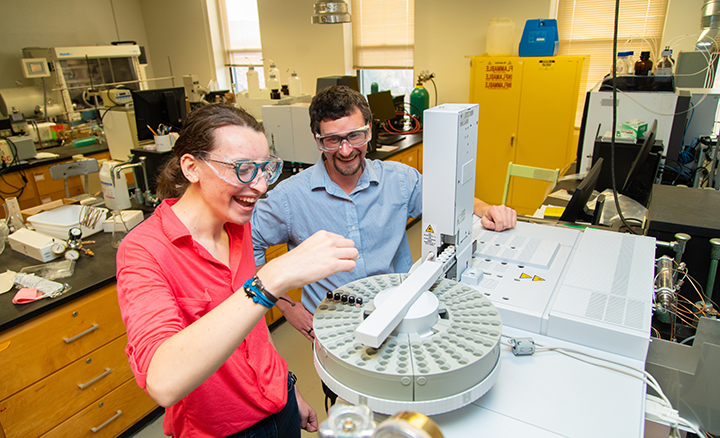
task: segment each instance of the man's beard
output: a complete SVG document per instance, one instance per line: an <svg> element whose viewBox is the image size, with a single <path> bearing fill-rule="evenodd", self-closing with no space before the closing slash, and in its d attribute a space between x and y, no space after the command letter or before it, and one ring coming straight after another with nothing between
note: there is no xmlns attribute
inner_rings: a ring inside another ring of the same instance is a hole
<svg viewBox="0 0 720 438"><path fill-rule="evenodd" d="M358 158L360 158L362 154L358 153L355 157L359 159L356 166L349 168L340 164L341 163L345 163L336 157L333 157L333 165L340 174L344 176L351 176L357 173L362 167L362 160Z"/></svg>

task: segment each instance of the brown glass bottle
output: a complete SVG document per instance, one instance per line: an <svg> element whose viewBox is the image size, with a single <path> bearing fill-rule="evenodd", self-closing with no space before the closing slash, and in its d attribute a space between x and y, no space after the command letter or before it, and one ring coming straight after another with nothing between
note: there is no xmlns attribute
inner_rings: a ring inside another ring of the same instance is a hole
<svg viewBox="0 0 720 438"><path fill-rule="evenodd" d="M647 76L652 69L653 63L650 59L650 51L641 52L640 59L635 63L634 67L635 75Z"/></svg>

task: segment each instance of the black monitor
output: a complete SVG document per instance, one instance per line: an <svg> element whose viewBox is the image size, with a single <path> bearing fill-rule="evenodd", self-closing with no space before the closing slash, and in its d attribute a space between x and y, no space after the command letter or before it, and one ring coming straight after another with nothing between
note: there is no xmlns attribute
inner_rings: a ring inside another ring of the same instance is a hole
<svg viewBox="0 0 720 438"><path fill-rule="evenodd" d="M316 94L322 90L331 86L345 85L354 90L359 92L360 90L357 77L355 76L329 76L327 77L321 77L317 78L316 85Z"/></svg>
<svg viewBox="0 0 720 438"><path fill-rule="evenodd" d="M370 152L376 150L378 145L391 145L405 138L406 137L399 134L386 134L380 135L381 131L380 124L393 120L397 117L396 112L395 105L396 104L390 90L367 94L367 100L371 110L373 118L373 135L369 149Z"/></svg>
<svg viewBox="0 0 720 438"><path fill-rule="evenodd" d="M602 157L594 164L589 172L575 190L569 202L559 220L562 221L574 223L579 219L589 222L593 219L586 211L586 205L590 198L598 180L602 166L603 160Z"/></svg>
<svg viewBox="0 0 720 438"><path fill-rule="evenodd" d="M179 132L187 115L185 97L185 92L184 87L135 91L131 91L134 104L138 141L153 139L154 133L147 127L149 126L156 132L160 124L171 126L174 132Z"/></svg>
<svg viewBox="0 0 720 438"><path fill-rule="evenodd" d="M656 135L657 125L657 120L654 120L650 128L645 135L645 139L635 159L631 165L630 169L621 190L624 193L628 192L632 183L638 176L643 166L647 161L650 151L654 144Z"/></svg>

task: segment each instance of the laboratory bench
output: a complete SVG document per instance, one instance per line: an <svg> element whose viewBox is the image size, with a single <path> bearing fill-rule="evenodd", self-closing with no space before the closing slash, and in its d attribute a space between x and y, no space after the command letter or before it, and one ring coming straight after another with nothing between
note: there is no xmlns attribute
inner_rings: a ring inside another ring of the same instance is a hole
<svg viewBox="0 0 720 438"><path fill-rule="evenodd" d="M385 146L378 150L372 152L368 152L366 156L368 159L398 161L416 169L421 173L423 172L422 162L423 154L423 133L417 133L415 134L402 134L405 138L391 145Z"/></svg>
<svg viewBox="0 0 720 438"><path fill-rule="evenodd" d="M71 289L58 298L47 298L28 304L16 305L11 302L17 288L0 295L0 367L5 378L0 379L0 438L36 436L51 437L117 437L146 417L157 415L158 406L135 382L124 350L127 342L125 327L121 319L115 284L115 250L111 245L111 234L102 232L85 238L96 243L84 245L95 253L94 258L83 254L76 263L73 275L56 281L68 284ZM0 257L1 268L17 271L26 266L38 265L42 263L15 251L7 245Z"/></svg>
<svg viewBox="0 0 720 438"><path fill-rule="evenodd" d="M104 159L111 159L107 144L95 144L81 147L65 146L44 149L39 152L57 153L58 157L43 159L30 159L19 164L0 168L0 192L4 198L17 197L21 210L66 197L65 188L63 180L54 180L50 177L49 168L54 165L71 161L73 156L81 154L87 158ZM81 176L68 177L69 196L76 196L84 193ZM4 213L0 209L0 216L4 218ZM19 188L23 188L21 194L18 194Z"/></svg>
<svg viewBox="0 0 720 438"><path fill-rule="evenodd" d="M110 244L111 234L102 232L85 238L96 243L84 245L96 254L92 257L82 254L71 277L55 280L69 285L70 289L58 298L47 298L28 304L17 305L12 303L17 288L0 296L0 366L9 378L0 380L0 438L35 436L118 436L157 415L159 407L135 382L124 350L127 340L117 301L115 277L115 250ZM47 170L51 165L71 160L73 155L81 154L95 158L110 158L107 148L101 144L81 147L62 147L44 150L60 155L52 159L32 160L5 173L5 180L21 184L20 175L23 171L29 181L20 199L21 209L65 197L63 181L52 181ZM422 171L422 134L413 134L389 147L391 151L377 150L366 155L371 159L400 161ZM24 267L42 264L36 260L14 251L7 244L0 258L0 267L18 272ZM269 248L266 259L270 260L287 252L286 244ZM71 196L82 193L82 186L78 176L70 180ZM266 315L268 325L281 319L282 315L276 308ZM300 301L301 289L288 292L293 299Z"/></svg>

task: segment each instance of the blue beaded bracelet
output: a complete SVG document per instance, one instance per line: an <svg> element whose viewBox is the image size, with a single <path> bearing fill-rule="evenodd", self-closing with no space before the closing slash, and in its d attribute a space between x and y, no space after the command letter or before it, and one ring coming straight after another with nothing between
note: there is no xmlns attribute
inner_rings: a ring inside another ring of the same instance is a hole
<svg viewBox="0 0 720 438"><path fill-rule="evenodd" d="M258 303L270 309L276 304L270 300L262 290L263 289L258 288L255 282L255 276L245 282L243 286L246 296L252 299L254 303Z"/></svg>

